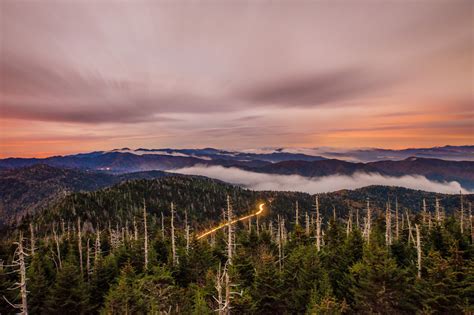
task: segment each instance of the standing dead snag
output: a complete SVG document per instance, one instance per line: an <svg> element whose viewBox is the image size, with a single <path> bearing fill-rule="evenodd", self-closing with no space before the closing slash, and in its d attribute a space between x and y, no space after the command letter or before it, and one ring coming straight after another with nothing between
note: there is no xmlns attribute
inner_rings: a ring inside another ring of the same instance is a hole
<svg viewBox="0 0 474 315"><path fill-rule="evenodd" d="M299 226L299 208L298 201L296 201L295 204L295 225L298 226Z"/></svg>
<svg viewBox="0 0 474 315"><path fill-rule="evenodd" d="M367 243L370 244L371 225L371 216L370 201L368 197L367 199L367 213L366 226L365 230Z"/></svg>
<svg viewBox="0 0 474 315"><path fill-rule="evenodd" d="M398 197L396 198L395 211L395 220L396 228L395 226L396 232L396 239L398 242L399 236L399 216L398 201Z"/></svg>
<svg viewBox="0 0 474 315"><path fill-rule="evenodd" d="M172 254L172 262L173 266L176 266L177 262L176 250L175 241L174 219L174 205L172 201L171 203L171 236Z"/></svg>
<svg viewBox="0 0 474 315"><path fill-rule="evenodd" d="M80 217L78 217L77 222L77 229L78 247L79 256L80 270L82 276L83 274L83 258L82 247L82 243L81 226Z"/></svg>
<svg viewBox="0 0 474 315"><path fill-rule="evenodd" d="M417 256L417 260L418 274L418 278L421 278L421 239L419 225L417 224L415 224L416 234L416 238Z"/></svg>
<svg viewBox="0 0 474 315"><path fill-rule="evenodd" d="M144 229L144 269L147 270L148 268L148 244L147 225L147 221L146 206L145 201L144 199L143 211Z"/></svg>
<svg viewBox="0 0 474 315"><path fill-rule="evenodd" d="M58 236L56 232L55 224L53 224L53 236L55 241L57 254L58 260L59 269L62 269L61 253L60 250L59 240Z"/></svg>
<svg viewBox="0 0 474 315"><path fill-rule="evenodd" d="M16 283L15 287L11 288L12 290L20 288L21 304L13 304L8 301L3 295L3 297L7 302L9 304L16 309L20 310L19 314L26 315L28 314L27 292L26 282L27 280L26 275L26 271L25 258L29 255L24 251L23 244L23 235L21 231L19 237L19 242L15 242L18 246L15 252L15 257L18 256L18 258L13 261L13 265L18 267L18 270L15 272L18 272L20 276L20 282Z"/></svg>
<svg viewBox="0 0 474 315"><path fill-rule="evenodd" d="M134 238L135 239L133 240L138 241L138 230L135 217L133 219Z"/></svg>
<svg viewBox="0 0 474 315"><path fill-rule="evenodd" d="M435 203L435 207L436 219L437 225L439 225L441 221L441 214L440 209L439 200L437 197Z"/></svg>
<svg viewBox="0 0 474 315"><path fill-rule="evenodd" d="M317 251L320 251L321 247L321 226L322 220L320 215L319 202L319 198L317 195L315 199L316 217L316 241Z"/></svg>
<svg viewBox="0 0 474 315"><path fill-rule="evenodd" d="M30 232L30 247L31 255L34 255L35 253L35 242L34 227L32 223L29 224Z"/></svg>
<svg viewBox="0 0 474 315"><path fill-rule="evenodd" d="M227 210L228 242L227 246L228 258L225 270L225 282L226 286L225 299L225 313L230 315L230 307L231 287L229 271L231 264L232 266L233 246L233 237L232 220L233 216L231 203L230 198L227 194Z"/></svg>
<svg viewBox="0 0 474 315"><path fill-rule="evenodd" d="M223 279L225 275L225 271L223 274L221 271L221 265L219 262L218 270L216 274L215 286L217 293L217 298L213 297L216 301L218 303L218 307L216 311L217 311L219 315L223 315L225 311L225 303L223 299L222 292Z"/></svg>
<svg viewBox="0 0 474 315"><path fill-rule="evenodd" d="M407 221L409 235L408 236L408 244L410 244L410 242L414 242L412 243L415 244L415 240L413 236L411 225L411 221L410 220L408 211L406 209L406 213Z"/></svg>
<svg viewBox="0 0 474 315"><path fill-rule="evenodd" d="M387 202L386 211L386 232L385 237L386 241L386 245L389 246L392 244L391 225L391 215L390 202Z"/></svg>
<svg viewBox="0 0 474 315"><path fill-rule="evenodd" d="M86 247L86 267L87 277L89 278L91 274L90 261L90 240L91 239L87 238Z"/></svg>
<svg viewBox="0 0 474 315"><path fill-rule="evenodd" d="M185 228L186 246L186 255L190 254L189 253L190 239L190 228L188 224L188 221L187 210L185 210Z"/></svg>

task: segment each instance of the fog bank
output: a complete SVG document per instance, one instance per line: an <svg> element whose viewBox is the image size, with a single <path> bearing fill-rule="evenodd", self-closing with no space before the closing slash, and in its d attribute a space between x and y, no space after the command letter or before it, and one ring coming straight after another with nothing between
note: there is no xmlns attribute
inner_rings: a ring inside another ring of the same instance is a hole
<svg viewBox="0 0 474 315"><path fill-rule="evenodd" d="M315 178L309 178L296 175L283 175L259 173L247 171L236 168L227 168L220 166L202 166L198 165L192 167L177 169L172 172L183 174L192 175L200 175L224 181L229 183L241 185L253 190L296 191L306 192L311 194L318 193L335 191L343 189L355 189L371 185L398 186L407 188L440 193L455 194L462 190L464 194L471 192L465 189L456 181L448 182L438 182L432 181L421 175L407 175L400 177L396 177L384 176L378 173L356 173L350 176L344 175L333 175Z"/></svg>

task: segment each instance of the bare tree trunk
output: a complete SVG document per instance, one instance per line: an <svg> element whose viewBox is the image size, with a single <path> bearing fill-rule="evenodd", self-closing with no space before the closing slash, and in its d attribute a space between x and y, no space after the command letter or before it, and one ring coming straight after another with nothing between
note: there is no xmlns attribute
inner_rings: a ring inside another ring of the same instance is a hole
<svg viewBox="0 0 474 315"><path fill-rule="evenodd" d="M97 228L96 235L94 250L94 266L96 269L98 261L99 257L101 254L101 243L100 228Z"/></svg>
<svg viewBox="0 0 474 315"><path fill-rule="evenodd" d="M346 228L346 236L349 237L349 236L352 231L352 210L349 210L348 218Z"/></svg>
<svg viewBox="0 0 474 315"><path fill-rule="evenodd" d="M35 240L34 227L32 223L29 224L30 232L30 246L31 255L34 255L35 253Z"/></svg>
<svg viewBox="0 0 474 315"><path fill-rule="evenodd" d="M279 264L279 269L281 273L282 267L282 245L281 228L280 215L277 215L277 221L278 225L277 232L277 239L279 258L278 262Z"/></svg>
<svg viewBox="0 0 474 315"><path fill-rule="evenodd" d="M186 255L189 255L190 237L190 229L188 223L188 219L187 210L185 210L185 228L186 246Z"/></svg>
<svg viewBox="0 0 474 315"><path fill-rule="evenodd" d="M144 269L147 270L148 268L148 240L147 221L147 217L145 200L144 199L143 211L144 229Z"/></svg>
<svg viewBox="0 0 474 315"><path fill-rule="evenodd" d="M78 217L77 222L77 230L78 246L79 258L80 270L82 276L83 274L83 258L82 247L82 243L81 226L80 217Z"/></svg>
<svg viewBox="0 0 474 315"><path fill-rule="evenodd" d="M23 245L23 236L21 232L20 233L20 237L18 245L18 261L20 268L20 282L21 306L21 314L26 315L28 314L27 294L26 279L27 281L26 274L25 256L29 256L24 252Z"/></svg>
<svg viewBox="0 0 474 315"><path fill-rule="evenodd" d="M231 292L231 287L229 271L231 264L232 266L233 248L233 238L232 219L233 217L232 208L229 195L227 195L227 208L228 242L227 247L228 245L228 258L226 271L225 276L226 291L225 294L225 302L226 314L230 314L230 310L231 306L230 302Z"/></svg>
<svg viewBox="0 0 474 315"><path fill-rule="evenodd" d="M399 215L398 200L398 196L396 199L396 207L395 211L396 211L395 215L396 225L396 239L398 242L399 238Z"/></svg>
<svg viewBox="0 0 474 315"><path fill-rule="evenodd" d="M136 222L136 220L137 219L133 218L133 222L134 234L134 240L137 241L138 241L138 230Z"/></svg>
<svg viewBox="0 0 474 315"><path fill-rule="evenodd" d="M370 244L371 225L371 216L370 201L368 197L367 199L367 218L366 223L367 227L366 230L366 235L367 243Z"/></svg>
<svg viewBox="0 0 474 315"><path fill-rule="evenodd" d="M89 279L91 273L90 264L90 240L91 239L87 238L86 249L86 270L88 278Z"/></svg>
<svg viewBox="0 0 474 315"><path fill-rule="evenodd" d="M392 244L391 225L391 213L390 204L391 203L387 202L386 213L386 233L385 238L386 236L386 245L389 246Z"/></svg>
<svg viewBox="0 0 474 315"><path fill-rule="evenodd" d="M171 203L171 236L172 254L172 262L173 266L176 266L177 264L176 248L175 241L174 219L174 205L172 201Z"/></svg>
<svg viewBox="0 0 474 315"><path fill-rule="evenodd" d="M257 214L256 219L256 231L258 237L259 235L259 217Z"/></svg>
<svg viewBox="0 0 474 315"><path fill-rule="evenodd" d="M218 270L216 275L215 286L217 293L217 299L215 296L214 298L218 304L218 306L217 310L219 315L224 315L225 309L225 302L223 299L222 293L223 275L221 271L221 265L219 262L219 265Z"/></svg>
<svg viewBox="0 0 474 315"><path fill-rule="evenodd" d="M252 226L252 222L251 218L249 218L248 223L248 232L249 236L251 234Z"/></svg>
<svg viewBox="0 0 474 315"><path fill-rule="evenodd" d="M53 234L56 246L57 255L58 259L59 269L62 269L62 264L60 248L58 235L57 235L55 226L53 223Z"/></svg>
<svg viewBox="0 0 474 315"><path fill-rule="evenodd" d="M416 238L417 256L417 260L418 274L418 278L421 278L421 253L422 255L421 248L421 238L420 234L419 225L417 224L415 224L416 234Z"/></svg>
<svg viewBox="0 0 474 315"><path fill-rule="evenodd" d="M319 208L319 198L317 195L315 199L316 217L316 243L317 251L319 252L321 248L321 220Z"/></svg>
<svg viewBox="0 0 474 315"><path fill-rule="evenodd" d="M360 222L359 209L356 209L356 221L357 229L360 229Z"/></svg>
<svg viewBox="0 0 474 315"><path fill-rule="evenodd" d="M295 225L298 226L299 226L299 208L298 201L296 201L295 204Z"/></svg>
<svg viewBox="0 0 474 315"><path fill-rule="evenodd" d="M415 244L415 240L413 236L411 225L411 224L408 211L406 211L407 222L408 226L409 234L408 240L408 244L410 244L410 242L414 242L412 243Z"/></svg>
<svg viewBox="0 0 474 315"><path fill-rule="evenodd" d="M436 216L436 221L438 225L440 224L441 220L441 216L440 209L439 200L440 199L436 198L435 210Z"/></svg>

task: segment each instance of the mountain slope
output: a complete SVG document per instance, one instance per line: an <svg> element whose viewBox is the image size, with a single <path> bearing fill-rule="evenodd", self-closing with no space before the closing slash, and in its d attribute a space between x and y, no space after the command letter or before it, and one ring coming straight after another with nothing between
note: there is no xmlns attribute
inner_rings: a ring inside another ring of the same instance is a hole
<svg viewBox="0 0 474 315"><path fill-rule="evenodd" d="M150 179L162 177L167 175L165 172L157 171L138 173L131 173L119 176L105 173L83 171L72 169L57 168L46 165L35 165L33 166L17 169L0 171L0 223L22 216L27 213L31 213L44 206L62 194L75 191L92 191L118 183L125 180L141 178Z"/></svg>

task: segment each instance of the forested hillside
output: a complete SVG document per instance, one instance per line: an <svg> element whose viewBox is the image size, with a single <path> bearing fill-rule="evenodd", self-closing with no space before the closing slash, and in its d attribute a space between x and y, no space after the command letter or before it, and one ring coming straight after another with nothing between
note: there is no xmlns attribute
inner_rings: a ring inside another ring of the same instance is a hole
<svg viewBox="0 0 474 315"><path fill-rule="evenodd" d="M213 314L318 314L363 313L396 314L429 313L448 314L473 313L474 271L471 204L474 196L444 195L391 187L374 186L352 191L343 191L317 195L289 192L255 192L209 179L178 176L152 180L129 181L97 191L68 194L37 215L24 218L22 224L3 229L0 247L0 294L7 298L0 303L0 314L18 313L6 300L23 310L26 306L30 314L82 314L91 313L118 314ZM230 224L234 219L256 212L262 202L264 212L235 224ZM202 233L222 222L222 229L201 238Z"/></svg>

